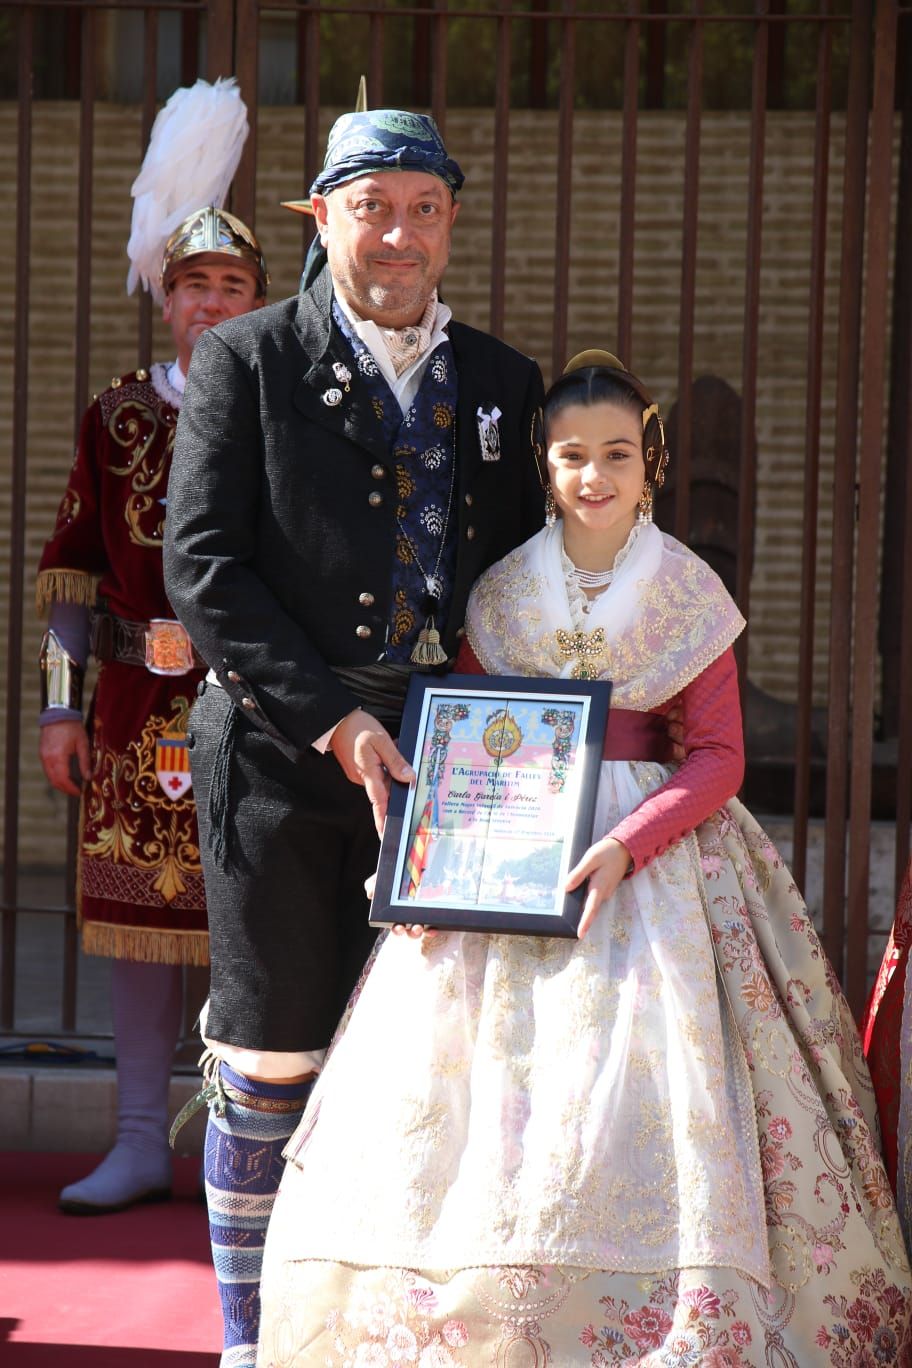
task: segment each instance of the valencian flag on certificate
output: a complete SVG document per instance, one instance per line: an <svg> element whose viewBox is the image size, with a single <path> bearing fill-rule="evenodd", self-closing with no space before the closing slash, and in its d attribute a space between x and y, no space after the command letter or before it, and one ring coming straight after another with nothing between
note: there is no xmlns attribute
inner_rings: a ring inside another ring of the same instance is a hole
<svg viewBox="0 0 912 1368"><path fill-rule="evenodd" d="M409 877L408 896L416 896L423 875L429 852L429 846L436 832L438 820L437 805L437 790L435 784L425 803L406 861L406 866Z"/></svg>

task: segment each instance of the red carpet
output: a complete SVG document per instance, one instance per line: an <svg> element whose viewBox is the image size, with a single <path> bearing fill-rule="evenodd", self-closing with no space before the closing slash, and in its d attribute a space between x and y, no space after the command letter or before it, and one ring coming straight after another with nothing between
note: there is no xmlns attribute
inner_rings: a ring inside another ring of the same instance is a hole
<svg viewBox="0 0 912 1368"><path fill-rule="evenodd" d="M0 1153L0 1363L5 1368L216 1368L221 1337L221 1321L209 1251L205 1206L198 1200L199 1159L175 1159L175 1200L108 1216L78 1217L62 1215L55 1206L59 1188L87 1174L97 1157L66 1154Z"/></svg>

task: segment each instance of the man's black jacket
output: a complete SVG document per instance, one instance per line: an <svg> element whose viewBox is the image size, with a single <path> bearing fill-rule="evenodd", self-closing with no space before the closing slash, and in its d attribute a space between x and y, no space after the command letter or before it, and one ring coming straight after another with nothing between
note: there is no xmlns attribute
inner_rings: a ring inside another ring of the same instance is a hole
<svg viewBox="0 0 912 1368"><path fill-rule="evenodd" d="M390 585L397 530L395 480L382 430L344 339L331 320L331 279L326 269L308 292L227 322L202 335L194 348L169 481L164 547L166 588L175 612L244 715L288 751L301 752L359 703L328 666L364 666L381 658L390 610ZM456 578L442 645L455 655L470 587L482 571L541 527L543 496L532 447L542 396L541 372L533 361L485 334L453 321L447 326L459 376L456 429L458 548ZM483 460L476 410L490 412L499 408L500 458ZM347 393L333 371L333 362L347 363L352 374ZM342 402L328 405L323 396L343 388Z"/></svg>

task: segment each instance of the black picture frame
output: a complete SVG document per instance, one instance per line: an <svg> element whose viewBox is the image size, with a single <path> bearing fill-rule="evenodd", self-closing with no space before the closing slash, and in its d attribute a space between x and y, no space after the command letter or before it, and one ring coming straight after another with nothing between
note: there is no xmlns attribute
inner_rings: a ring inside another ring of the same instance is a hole
<svg viewBox="0 0 912 1368"><path fill-rule="evenodd" d="M586 885L568 894L563 887L567 874L589 848L611 695L608 681L455 674L436 676L415 673L409 682L398 746L418 778L413 786L393 782L369 921L377 927L406 923L444 929L575 938L582 913Z"/></svg>

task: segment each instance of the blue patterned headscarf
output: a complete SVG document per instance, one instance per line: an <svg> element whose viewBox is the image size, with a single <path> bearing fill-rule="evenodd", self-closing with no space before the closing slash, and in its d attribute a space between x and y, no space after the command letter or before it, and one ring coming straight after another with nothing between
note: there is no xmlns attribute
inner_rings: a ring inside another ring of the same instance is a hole
<svg viewBox="0 0 912 1368"><path fill-rule="evenodd" d="M330 132L323 169L313 182L309 193L325 194L346 182L368 173L393 170L425 172L440 178L455 196L465 179L457 163L449 158L438 128L430 116L386 108L346 114L336 120Z"/></svg>

